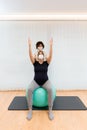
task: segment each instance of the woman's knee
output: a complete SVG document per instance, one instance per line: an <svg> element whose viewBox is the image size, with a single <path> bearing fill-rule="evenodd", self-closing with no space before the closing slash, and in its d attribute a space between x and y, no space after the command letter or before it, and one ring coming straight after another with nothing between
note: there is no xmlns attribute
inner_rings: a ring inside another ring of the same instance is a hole
<svg viewBox="0 0 87 130"><path fill-rule="evenodd" d="M28 93L32 93L33 92L32 88L28 88Z"/></svg>
<svg viewBox="0 0 87 130"><path fill-rule="evenodd" d="M47 89L48 93L52 93L52 88L50 87Z"/></svg>

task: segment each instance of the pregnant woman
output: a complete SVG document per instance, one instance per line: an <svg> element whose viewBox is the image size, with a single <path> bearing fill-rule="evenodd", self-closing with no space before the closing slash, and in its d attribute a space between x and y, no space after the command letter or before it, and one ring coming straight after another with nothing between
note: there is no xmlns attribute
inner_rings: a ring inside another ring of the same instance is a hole
<svg viewBox="0 0 87 130"><path fill-rule="evenodd" d="M34 77L32 81L29 86L28 91L28 103L29 111L27 117L27 118L29 121L32 117L32 94L34 90L40 86L46 89L48 93L48 106L49 110L48 112L48 116L50 120L53 120L54 116L52 111L53 103L53 98L52 85L50 81L47 73L48 71L48 67L52 59L52 53L53 39L51 38L49 42L50 47L49 54L46 58L44 55L44 53L42 49L39 49L37 56L36 58L32 53L32 43L30 39L28 39L29 51L29 56L34 68ZM44 45L42 41L40 43L40 41L36 43L36 48L40 47L38 48L44 47ZM44 59L45 57L45 61Z"/></svg>

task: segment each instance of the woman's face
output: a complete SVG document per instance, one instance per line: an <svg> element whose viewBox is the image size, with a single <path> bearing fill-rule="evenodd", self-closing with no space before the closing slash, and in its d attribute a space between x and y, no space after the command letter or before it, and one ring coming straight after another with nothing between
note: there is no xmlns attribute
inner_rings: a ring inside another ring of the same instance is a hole
<svg viewBox="0 0 87 130"><path fill-rule="evenodd" d="M38 54L38 60L40 61L44 61L44 55L42 51L41 50Z"/></svg>

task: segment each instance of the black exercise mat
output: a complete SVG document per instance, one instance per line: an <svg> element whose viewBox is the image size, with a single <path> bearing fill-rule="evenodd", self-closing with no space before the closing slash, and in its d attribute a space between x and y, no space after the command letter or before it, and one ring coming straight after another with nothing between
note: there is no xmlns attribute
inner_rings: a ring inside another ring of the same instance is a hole
<svg viewBox="0 0 87 130"><path fill-rule="evenodd" d="M79 97L75 96L56 96L55 100L54 101L53 110L87 110L87 108L80 99ZM27 101L25 96L18 96L14 97L14 98L10 105L9 104L8 110L28 110L28 108ZM48 110L48 107L34 107L33 105L33 110Z"/></svg>

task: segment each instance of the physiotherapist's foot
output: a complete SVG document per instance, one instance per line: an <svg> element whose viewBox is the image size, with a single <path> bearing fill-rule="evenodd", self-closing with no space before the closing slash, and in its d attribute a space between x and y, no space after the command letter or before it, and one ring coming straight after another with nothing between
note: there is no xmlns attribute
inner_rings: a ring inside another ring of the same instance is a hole
<svg viewBox="0 0 87 130"><path fill-rule="evenodd" d="M32 119L32 109L30 109L28 115L27 114L27 119L30 120Z"/></svg>
<svg viewBox="0 0 87 130"><path fill-rule="evenodd" d="M48 115L49 119L52 120L54 119L54 115L52 111L53 110L49 110Z"/></svg>

